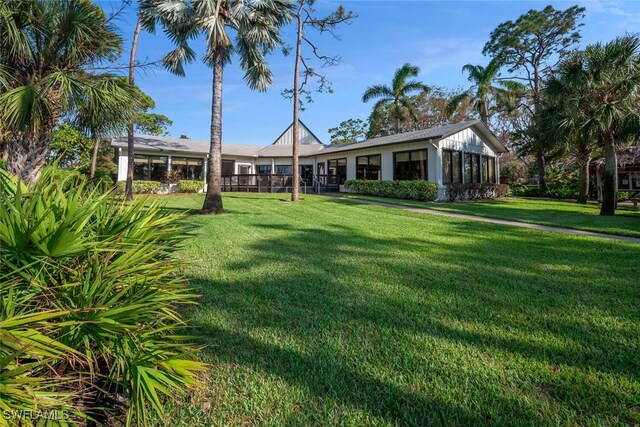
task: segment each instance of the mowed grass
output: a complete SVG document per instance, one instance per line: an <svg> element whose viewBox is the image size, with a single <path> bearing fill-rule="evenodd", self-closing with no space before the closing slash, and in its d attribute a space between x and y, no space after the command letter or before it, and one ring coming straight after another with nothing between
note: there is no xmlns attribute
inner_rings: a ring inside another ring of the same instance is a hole
<svg viewBox="0 0 640 427"><path fill-rule="evenodd" d="M180 255L191 264L186 272L194 289L201 294L200 305L185 313L203 347L199 357L211 364L204 388L179 405L172 405L159 425L385 426L408 425L604 425L640 424L640 245L601 239L577 237L413 213L310 195L298 204L281 201L287 195L225 195L226 215L189 217L200 227L197 235L186 241ZM173 210L198 209L202 203L201 194L157 198Z"/></svg>
<svg viewBox="0 0 640 427"><path fill-rule="evenodd" d="M611 234L615 234L636 237L640 237L640 209L628 206L621 206L616 212L616 216L599 216L600 206L596 204L581 205L574 202L541 199L509 198L458 203L443 203L425 202L356 195L347 195L347 197L398 204L403 206L422 207L444 211L515 221L576 229Z"/></svg>

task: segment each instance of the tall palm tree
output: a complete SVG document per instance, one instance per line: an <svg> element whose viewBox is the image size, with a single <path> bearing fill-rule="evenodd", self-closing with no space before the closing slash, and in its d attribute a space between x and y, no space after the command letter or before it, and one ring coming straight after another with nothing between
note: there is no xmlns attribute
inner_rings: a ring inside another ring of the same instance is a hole
<svg viewBox="0 0 640 427"><path fill-rule="evenodd" d="M245 81L252 90L265 91L273 82L273 76L267 65L265 55L283 43L280 32L281 27L291 21L291 3L287 0L269 0L257 2L248 2L244 0L194 0L183 9L183 25L178 25L179 31L175 33L178 47L167 56L164 64L171 69L182 69L183 63L191 61L195 55L186 42L200 33L204 33L207 46L203 61L213 70L212 97L211 136L208 162L209 176L206 195L201 213L223 213L221 177L222 161L222 97L224 68L229 62L233 53L238 53L240 66L245 72Z"/></svg>
<svg viewBox="0 0 640 427"><path fill-rule="evenodd" d="M143 29L151 34L155 33L157 24L161 24L168 36L175 41L179 41L181 31L185 31L180 26L184 24L184 11L187 7L186 3L182 0L139 0L137 14L138 18L133 34L131 48L129 53L128 80L130 85L135 85L135 72L137 51L140 33ZM128 156L127 169L127 175L125 189L125 200L132 200L133 196L133 180L135 163L134 144L134 124L132 118L127 125L127 152ZM168 68L173 72L179 75L184 75L184 70L180 67L175 68Z"/></svg>
<svg viewBox="0 0 640 427"><path fill-rule="evenodd" d="M125 108L130 102L126 92L113 85L121 78L111 75L86 72L88 67L110 59L121 52L121 38L116 34L100 8L88 0L37 0L37 1L0 2L0 120L9 129L8 148L8 170L24 181L33 183L39 178L57 121L62 115L71 114L81 105L88 102Z"/></svg>
<svg viewBox="0 0 640 427"><path fill-rule="evenodd" d="M461 103L466 100L470 102L482 121L486 124L489 120L492 96L504 89L493 85L498 76L501 68L501 63L497 58L490 61L487 66L467 64L463 66L462 71L468 73L468 80L473 84L469 89L454 96L447 106L447 110L448 114L452 114L457 110Z"/></svg>
<svg viewBox="0 0 640 427"><path fill-rule="evenodd" d="M603 150L605 159L605 168L603 180L603 198L600 215L614 215L617 201L617 148L640 135L640 48L640 35L625 35L605 44L598 43L590 46L570 60L561 65L555 79L568 86L563 112L558 120L558 128L577 132L587 138L593 138Z"/></svg>
<svg viewBox="0 0 640 427"><path fill-rule="evenodd" d="M373 109L373 115L380 115L384 109L390 107L390 113L395 122L395 132L401 133L401 124L406 121L410 117L414 122L417 118L415 105L411 100L411 95L431 90L428 86L416 80L408 80L417 77L420 71L419 67L406 63L401 68L397 69L394 75L391 86L379 84L368 87L362 97L363 102L367 102L374 99L378 99Z"/></svg>

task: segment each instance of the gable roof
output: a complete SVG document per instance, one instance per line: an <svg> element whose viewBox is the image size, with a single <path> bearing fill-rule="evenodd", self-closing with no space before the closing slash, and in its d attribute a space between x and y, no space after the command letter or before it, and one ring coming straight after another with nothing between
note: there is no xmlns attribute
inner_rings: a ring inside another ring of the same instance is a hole
<svg viewBox="0 0 640 427"><path fill-rule="evenodd" d="M428 129L403 133L380 137L358 142L333 146L329 147L322 151L322 154L328 154L336 152L348 151L381 146L397 143L403 143L446 138L464 130L472 127L481 134L484 140L493 146L499 154L508 151L500 142L481 120L474 120L430 128Z"/></svg>
<svg viewBox="0 0 640 427"><path fill-rule="evenodd" d="M322 144L321 140L301 121L303 120L298 120L299 124L303 129L305 131L310 135L313 141L311 142L303 142L301 137L300 146L310 144ZM271 145L277 145L284 144L291 145L291 142L284 142L283 137L293 128L293 123L291 123L274 141Z"/></svg>
<svg viewBox="0 0 640 427"><path fill-rule="evenodd" d="M180 139L160 136L136 135L134 138L135 149L149 151L163 151L205 155L209 153L210 142L208 141L185 139ZM223 154L239 156L255 156L264 147L248 145L222 143ZM119 148L127 148L127 136L120 136L112 139L111 146Z"/></svg>

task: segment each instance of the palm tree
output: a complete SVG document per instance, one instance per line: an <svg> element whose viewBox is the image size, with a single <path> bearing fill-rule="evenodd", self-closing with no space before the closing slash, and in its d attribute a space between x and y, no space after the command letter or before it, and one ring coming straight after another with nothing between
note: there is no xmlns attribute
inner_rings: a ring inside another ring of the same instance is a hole
<svg viewBox="0 0 640 427"><path fill-rule="evenodd" d="M368 87L362 97L362 101L365 103L373 99L380 99L374 106L372 115L380 115L386 107L390 107L390 113L395 122L395 131L400 134L402 122L406 121L408 114L414 122L417 118L415 105L411 100L411 93L430 91L428 86L415 80L407 80L410 78L418 76L420 69L416 66L406 63L396 71L394 77L390 86L380 84Z"/></svg>
<svg viewBox="0 0 640 427"><path fill-rule="evenodd" d="M130 85L125 78L115 78L99 82L104 86L104 92L117 94L118 98L132 101L125 109L122 104L115 103L110 99L99 98L95 99L89 99L79 105L74 122L74 127L82 132L94 142L93 150L90 165L90 177L94 179L99 148L101 139L119 134L124 130L130 121L137 104L142 104L142 92L136 87Z"/></svg>
<svg viewBox="0 0 640 427"><path fill-rule="evenodd" d="M91 73L86 70L93 65L110 59L121 52L121 38L116 34L100 8L88 0L79 1L63 0L38 0L40 1L0 2L0 120L9 129L8 148L8 170L25 182L33 183L39 178L52 137L54 128L61 116L71 114L85 103L126 107L130 100L119 85L113 84L121 79L113 75Z"/></svg>
<svg viewBox="0 0 640 427"><path fill-rule="evenodd" d="M492 59L487 66L467 64L463 66L462 71L468 73L468 80L473 83L469 89L454 96L447 106L447 112L451 115L457 110L461 103L466 100L470 102L482 121L486 124L488 124L492 98L495 94L504 89L492 85L499 74L502 63L497 59Z"/></svg>
<svg viewBox="0 0 640 427"><path fill-rule="evenodd" d="M291 3L286 0L272 0L257 2L249 2L242 0L195 0L184 8L181 24L176 26L181 30L175 33L178 47L167 56L164 64L171 69L182 69L184 63L193 59L194 55L187 42L201 32L204 33L207 46L203 61L213 69L211 131L210 148L208 162L209 176L205 200L201 213L223 213L221 177L222 159L222 96L224 67L228 64L233 53L238 53L241 68L245 71L245 80L252 90L265 91L273 82L273 76L267 65L265 55L283 44L280 33L280 28L291 20ZM234 38L230 36L229 31L233 32Z"/></svg>
<svg viewBox="0 0 640 427"><path fill-rule="evenodd" d="M596 147L596 141L594 135L588 133L586 129L582 129L576 121L571 120L576 106L572 104L572 98L580 89L580 76L582 69L582 62L579 54L575 54L560 62L556 75L550 77L543 90L541 101L534 117L535 128L539 131L538 139L555 142L556 148L566 148L575 155L577 164L579 168L577 204L587 204L589 188L589 165Z"/></svg>
<svg viewBox="0 0 640 427"><path fill-rule="evenodd" d="M583 51L561 65L555 80L565 84L567 89L563 112L558 120L558 128L576 132L587 138L593 138L603 150L605 159L605 168L603 180L603 198L600 215L614 215L617 201L617 147L630 141L640 133L640 57L640 35L625 35L605 44L598 43L589 46Z"/></svg>
<svg viewBox="0 0 640 427"><path fill-rule="evenodd" d="M184 17L183 13L187 6L185 2L181 0L140 0L138 3L138 18L133 35L129 58L128 73L128 80L130 85L135 85L135 73L137 50L139 41L139 37L142 29L150 33L155 33L156 26L159 22L163 27L167 35L175 41L179 40L181 30L180 25L184 23ZM134 125L133 120L129 120L127 127L127 153L128 157L127 168L127 175L125 189L125 200L132 200L133 196L133 179L135 163L134 144ZM184 75L184 70L180 67L175 68L168 68L173 72L179 75Z"/></svg>

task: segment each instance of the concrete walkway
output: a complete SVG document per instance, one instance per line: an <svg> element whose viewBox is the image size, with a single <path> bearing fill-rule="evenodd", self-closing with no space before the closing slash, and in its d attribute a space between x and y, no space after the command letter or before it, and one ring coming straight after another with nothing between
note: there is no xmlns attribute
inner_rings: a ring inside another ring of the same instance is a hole
<svg viewBox="0 0 640 427"><path fill-rule="evenodd" d="M341 200L362 204L385 207L419 213L443 216L453 218L497 224L532 229L542 231L588 237L592 237L616 240L636 243L640 243L640 238L627 236L608 234L558 227L499 219L442 211L426 208L420 208L367 200L361 199L342 197L337 197Z"/></svg>

